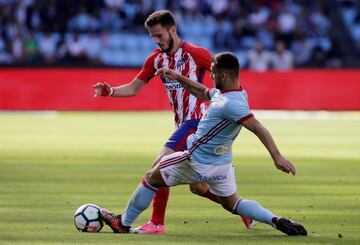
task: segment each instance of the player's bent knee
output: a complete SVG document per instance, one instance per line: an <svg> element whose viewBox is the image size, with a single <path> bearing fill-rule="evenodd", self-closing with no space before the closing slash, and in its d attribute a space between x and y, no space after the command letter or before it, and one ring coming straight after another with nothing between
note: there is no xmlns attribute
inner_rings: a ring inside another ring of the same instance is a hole
<svg viewBox="0 0 360 245"><path fill-rule="evenodd" d="M145 174L145 178L148 184L152 185L156 184L156 180L154 175L152 171L151 170L149 171Z"/></svg>
<svg viewBox="0 0 360 245"><path fill-rule="evenodd" d="M220 201L221 204L224 209L232 213L233 213L233 211L234 207L239 200L239 197L235 194L227 197L219 197Z"/></svg>
<svg viewBox="0 0 360 245"><path fill-rule="evenodd" d="M226 203L221 203L221 204L223 208L231 213L233 213L233 207L229 205Z"/></svg>
<svg viewBox="0 0 360 245"><path fill-rule="evenodd" d="M189 185L189 188L192 193L198 195L200 195L198 188L192 185Z"/></svg>
<svg viewBox="0 0 360 245"><path fill-rule="evenodd" d="M190 190L193 194L200 195L200 196L204 194L208 191L208 185L206 184L190 184L189 187Z"/></svg>
<svg viewBox="0 0 360 245"><path fill-rule="evenodd" d="M159 170L157 169L152 169L152 170L148 172L145 174L145 178L148 184L149 184L154 187L159 187L166 186L164 180L163 180Z"/></svg>

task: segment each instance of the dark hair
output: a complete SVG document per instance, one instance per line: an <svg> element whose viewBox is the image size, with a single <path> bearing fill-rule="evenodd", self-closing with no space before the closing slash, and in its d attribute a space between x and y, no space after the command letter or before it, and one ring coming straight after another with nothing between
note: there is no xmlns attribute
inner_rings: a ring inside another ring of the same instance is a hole
<svg viewBox="0 0 360 245"><path fill-rule="evenodd" d="M216 71L217 72L226 71L226 73L230 74L234 79L238 77L239 75L239 71L240 67L239 62L237 58L233 53L229 52L224 52L216 55L211 58L212 64L213 62L213 67Z"/></svg>
<svg viewBox="0 0 360 245"><path fill-rule="evenodd" d="M146 28L151 27L155 25L160 24L164 27L167 27L176 26L175 20L174 16L171 11L167 10L159 10L152 13L152 14L148 16L147 20L145 22L145 26Z"/></svg>

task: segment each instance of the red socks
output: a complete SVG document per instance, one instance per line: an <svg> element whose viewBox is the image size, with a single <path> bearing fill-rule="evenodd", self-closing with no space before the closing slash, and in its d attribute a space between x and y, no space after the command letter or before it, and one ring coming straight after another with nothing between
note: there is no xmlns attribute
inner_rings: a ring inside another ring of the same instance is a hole
<svg viewBox="0 0 360 245"><path fill-rule="evenodd" d="M164 225L164 223L166 208L169 196L170 188L168 187L160 187L157 191L153 199L153 206L152 213L151 222L155 224L159 224ZM209 199L214 202L219 203L219 201L218 196L212 193L208 190L203 194L201 196Z"/></svg>
<svg viewBox="0 0 360 245"><path fill-rule="evenodd" d="M153 205L151 221L152 223L157 224L164 225L165 213L168 200L169 196L170 188L168 187L160 187L157 191L153 199Z"/></svg>

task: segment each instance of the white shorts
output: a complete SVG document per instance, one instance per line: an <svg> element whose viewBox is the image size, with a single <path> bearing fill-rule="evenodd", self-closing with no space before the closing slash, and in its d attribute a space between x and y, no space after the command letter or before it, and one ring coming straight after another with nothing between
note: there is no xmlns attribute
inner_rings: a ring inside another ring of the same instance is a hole
<svg viewBox="0 0 360 245"><path fill-rule="evenodd" d="M235 194L237 189L234 169L231 163L220 165L210 165L198 163L192 160L191 159L187 151L182 152L177 152L163 157L157 166L160 170L160 172L164 181L168 186L172 186L184 184L201 183L207 183L211 192L221 197L225 197Z"/></svg>

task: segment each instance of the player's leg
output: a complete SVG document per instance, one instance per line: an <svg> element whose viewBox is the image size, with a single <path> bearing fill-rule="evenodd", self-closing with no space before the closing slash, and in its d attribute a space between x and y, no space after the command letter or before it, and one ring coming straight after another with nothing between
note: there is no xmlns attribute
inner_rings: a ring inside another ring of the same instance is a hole
<svg viewBox="0 0 360 245"><path fill-rule="evenodd" d="M215 202L220 204L220 201L218 196L211 192L207 183L194 183L196 184L191 184L189 185L190 189L191 192L202 197L208 198L209 199ZM247 229L251 229L255 227L255 221L249 218L244 216L240 216L240 218L243 223Z"/></svg>
<svg viewBox="0 0 360 245"><path fill-rule="evenodd" d="M129 233L131 225L140 214L142 212L147 209L156 192L158 188L162 186L167 186L163 180L158 167L155 167L145 175L141 182L133 193L129 201L126 209L123 215L117 216L104 209L101 209L101 213L102 217L106 224L110 226L113 231L117 233Z"/></svg>
<svg viewBox="0 0 360 245"><path fill-rule="evenodd" d="M169 196L170 189L166 186L165 186L158 188L152 202L152 215L150 221L140 226L141 227L138 228L147 233L154 233L159 234L164 233L164 224L166 208ZM153 163L153 167L155 167L160 161L163 157L171 154L175 152L174 150L165 146L157 157Z"/></svg>
<svg viewBox="0 0 360 245"><path fill-rule="evenodd" d="M220 202L223 207L230 212L236 214L245 216L258 221L272 225L272 220L274 217L278 217L273 214L273 213L266 209L261 206L258 202L251 200L241 200L236 193L229 196L223 197L219 197Z"/></svg>
<svg viewBox="0 0 360 245"><path fill-rule="evenodd" d="M209 187L210 191L219 196L220 203L224 208L234 214L240 215L264 223L266 223L283 232L289 235L308 235L305 229L302 225L285 218L280 218L276 215L275 215L270 211L261 206L257 201L251 200L240 199L236 192L236 183L234 169L233 167L226 169L226 166L218 166L215 173L219 176L227 176L223 180L217 181L213 181L209 182Z"/></svg>
<svg viewBox="0 0 360 245"><path fill-rule="evenodd" d="M196 184L191 184L189 185L190 191L194 194L199 195L199 196L207 198L217 203L220 203L218 196L214 194L211 192L210 191L207 183L194 183Z"/></svg>
<svg viewBox="0 0 360 245"><path fill-rule="evenodd" d="M141 225L137 228L139 232L143 233L152 234L161 234L165 232L164 224L166 208L169 196L170 191L169 187L160 187L157 191L153 199L152 212L151 220L146 223ZM157 157L153 163L153 167L157 165L163 157L171 154L177 151L181 151L186 149L186 140L189 135L195 132L198 124L199 120L190 120L185 122L172 134L162 150Z"/></svg>
<svg viewBox="0 0 360 245"><path fill-rule="evenodd" d="M288 235L301 235L306 236L307 232L303 225L299 223L292 221L289 219L277 216L267 209L261 206L257 201L241 199L235 194L232 195L227 197L220 197L220 201L224 208L234 214L245 216L257 221L268 224L282 232Z"/></svg>
<svg viewBox="0 0 360 245"><path fill-rule="evenodd" d="M155 234L162 234L166 231L164 225L166 208L170 192L170 188L166 186L158 188L152 202L152 213L151 218L147 223L143 224L133 230L138 233ZM163 157L171 154L175 152L174 150L165 146L157 157L153 163L153 167L157 165Z"/></svg>
<svg viewBox="0 0 360 245"><path fill-rule="evenodd" d="M153 180L160 180L159 174L161 174L163 180L166 184L166 186L173 186L181 184L187 184L192 183L196 180L194 176L196 176L192 168L188 164L189 160L189 156L187 152L176 152L166 156L165 155L159 163L155 168L160 170L160 172L154 170L149 177L149 185L154 186L163 186L163 182L158 183ZM161 232L154 232L149 232L149 227L142 228L142 226L131 230L134 233L158 234ZM155 178L153 177L155 174Z"/></svg>

